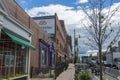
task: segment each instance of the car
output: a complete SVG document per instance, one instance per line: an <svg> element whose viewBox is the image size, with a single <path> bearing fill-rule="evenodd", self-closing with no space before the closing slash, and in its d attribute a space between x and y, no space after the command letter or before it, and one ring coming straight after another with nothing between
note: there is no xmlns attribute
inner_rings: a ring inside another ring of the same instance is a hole
<svg viewBox="0 0 120 80"><path fill-rule="evenodd" d="M85 63L76 63L75 66L75 71L78 72L85 70L89 69L88 68L88 65Z"/></svg>

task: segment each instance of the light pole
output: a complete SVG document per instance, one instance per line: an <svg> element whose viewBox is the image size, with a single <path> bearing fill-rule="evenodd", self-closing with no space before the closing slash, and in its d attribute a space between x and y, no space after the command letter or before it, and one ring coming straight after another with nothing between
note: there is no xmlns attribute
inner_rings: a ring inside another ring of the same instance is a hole
<svg viewBox="0 0 120 80"><path fill-rule="evenodd" d="M74 65L76 62L76 55L75 44L75 27L74 29Z"/></svg>

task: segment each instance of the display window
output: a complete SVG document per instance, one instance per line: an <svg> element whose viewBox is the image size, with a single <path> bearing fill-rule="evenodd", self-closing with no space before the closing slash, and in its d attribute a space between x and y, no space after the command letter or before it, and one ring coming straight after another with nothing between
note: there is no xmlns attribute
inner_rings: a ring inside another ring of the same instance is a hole
<svg viewBox="0 0 120 80"><path fill-rule="evenodd" d="M46 58L47 60L46 51L43 49L41 49L41 61L42 65L46 65Z"/></svg>
<svg viewBox="0 0 120 80"><path fill-rule="evenodd" d="M2 33L1 35L0 44L0 74L2 78L7 78L5 77L12 76L18 74L22 74L27 73L26 64L27 64L27 60L28 48L24 47L23 49L22 46L22 45L17 44L12 41L6 34Z"/></svg>

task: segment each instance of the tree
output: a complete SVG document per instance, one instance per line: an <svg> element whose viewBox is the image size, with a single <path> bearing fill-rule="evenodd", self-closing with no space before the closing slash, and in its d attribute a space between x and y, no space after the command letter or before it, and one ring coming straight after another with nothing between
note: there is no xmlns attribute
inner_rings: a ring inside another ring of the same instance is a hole
<svg viewBox="0 0 120 80"><path fill-rule="evenodd" d="M105 48L107 48L106 53L110 48L111 46L115 44L115 42L119 39L120 35L120 28L119 23L116 27L118 27L118 31L115 31L113 27L115 27L112 24L114 21L111 21L113 16L118 12L120 5L116 6L118 7L111 8L112 4L113 4L113 0L89 0L89 2L88 3L83 5L81 3L80 7L85 14L86 14L86 18L84 19L88 18L87 24L85 23L83 23L86 29L91 36L88 38L89 42L87 43L85 43L93 48L99 49L98 50L99 55L100 67L100 80L102 80L102 61L101 63L102 54L103 44L108 41L109 41L109 43L107 47ZM106 8L108 9L107 11L103 9L107 7L106 6L110 6ZM111 35L112 35L114 34L114 36L112 36L112 39L110 39Z"/></svg>
<svg viewBox="0 0 120 80"><path fill-rule="evenodd" d="M103 54L102 56L102 60L105 61L106 59L106 54Z"/></svg>
<svg viewBox="0 0 120 80"><path fill-rule="evenodd" d="M75 80L92 80L92 78L91 74L87 71L84 71L80 73L76 73L75 76Z"/></svg>

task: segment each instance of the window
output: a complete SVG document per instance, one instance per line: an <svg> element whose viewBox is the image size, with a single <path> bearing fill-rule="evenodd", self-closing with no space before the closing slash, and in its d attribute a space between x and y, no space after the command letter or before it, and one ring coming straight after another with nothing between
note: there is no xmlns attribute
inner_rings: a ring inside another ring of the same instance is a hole
<svg viewBox="0 0 120 80"><path fill-rule="evenodd" d="M41 51L41 61L42 65L46 65L46 52L43 48Z"/></svg>
<svg viewBox="0 0 120 80"><path fill-rule="evenodd" d="M52 63L54 66L55 62L55 55L53 50L52 52Z"/></svg>
<svg viewBox="0 0 120 80"><path fill-rule="evenodd" d="M27 70L26 67L27 62L26 64L27 61L26 60L26 56L28 48L24 48L23 50L22 46L17 44L13 42L12 41L8 36L2 33L0 41L0 75L3 79L4 78L7 76L12 76L16 74L21 74L26 73Z"/></svg>

